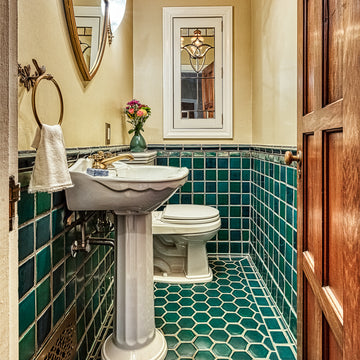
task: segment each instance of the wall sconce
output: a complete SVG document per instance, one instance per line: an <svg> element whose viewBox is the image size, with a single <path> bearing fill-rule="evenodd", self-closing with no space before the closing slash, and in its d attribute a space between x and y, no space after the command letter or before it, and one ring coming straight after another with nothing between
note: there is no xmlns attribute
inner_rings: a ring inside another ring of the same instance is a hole
<svg viewBox="0 0 360 360"><path fill-rule="evenodd" d="M113 35L119 26L123 19L125 13L126 5L126 0L110 0L109 5L109 11L110 23L108 27L108 34L109 44L113 43L112 42Z"/></svg>

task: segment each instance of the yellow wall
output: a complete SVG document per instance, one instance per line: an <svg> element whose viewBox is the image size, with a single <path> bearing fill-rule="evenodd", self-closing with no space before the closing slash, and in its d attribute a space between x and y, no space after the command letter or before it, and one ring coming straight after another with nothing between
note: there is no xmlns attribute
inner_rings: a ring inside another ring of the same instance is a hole
<svg viewBox="0 0 360 360"><path fill-rule="evenodd" d="M239 143L250 144L252 139L251 108L251 61L250 32L251 26L250 22L251 6L250 0L199 0L195 2L191 0L134 0L134 97L147 104L152 108L152 114L145 125L145 136L148 143L194 143L194 139L188 140L163 140L163 115L162 90L163 86L162 79L162 7L171 6L233 6L233 30L234 34L233 45L234 111L234 140L217 139L213 140L198 140L202 143Z"/></svg>
<svg viewBox="0 0 360 360"><path fill-rule="evenodd" d="M129 138L123 108L133 96L152 107L152 114L145 124L145 137L148 143L194 143L194 139L163 140L162 94L162 6L194 6L193 0L128 0L124 20L117 32L111 46L107 44L101 67L91 82L84 84L76 65L69 38L62 0L39 0L35 1L19 0L19 61L23 66L35 58L47 67L47 72L53 74L60 86L63 94L65 110L63 125L66 147L104 145L105 121L112 124L112 144L129 144ZM202 143L226 143L296 145L296 2L287 0L198 0L195 6L233 6L233 82L234 108L233 113L234 139L197 140ZM19 149L29 149L36 127L31 107L31 93L19 87ZM43 81L37 95L39 116L45 123L56 123L59 114L57 93L51 85Z"/></svg>
<svg viewBox="0 0 360 360"><path fill-rule="evenodd" d="M297 20L296 1L282 0L253 0L251 13L252 41L252 65L253 107L252 111L253 133L253 144L296 145L296 125L297 113L296 109L297 87L296 73L297 53L296 47L297 41Z"/></svg>
<svg viewBox="0 0 360 360"><path fill-rule="evenodd" d="M111 46L107 44L101 66L99 70L91 82L84 83L77 67L70 42L62 1L36 0L38 1L18 0L18 60L22 65L31 64L34 71L31 59L36 58L40 65L45 65L48 73L52 73L61 88L64 101L64 110L63 129L66 147L97 145L105 145L105 122L111 123L112 133L112 144L122 144L129 143L129 137L126 131L123 110L124 104L132 98L133 90L132 28L132 0L127 0L127 10L123 21L116 33ZM31 92L27 92L23 87L19 87L19 150L29 149L37 126L31 108ZM40 83L37 93L38 110L40 119L45 123L56 123L59 115L59 105L56 90L45 80Z"/></svg>

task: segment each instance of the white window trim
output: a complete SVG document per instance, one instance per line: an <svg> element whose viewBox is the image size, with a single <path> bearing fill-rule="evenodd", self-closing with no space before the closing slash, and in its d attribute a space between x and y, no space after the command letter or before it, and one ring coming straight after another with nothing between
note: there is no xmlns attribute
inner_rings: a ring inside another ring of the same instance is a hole
<svg viewBox="0 0 360 360"><path fill-rule="evenodd" d="M233 53L232 26L232 6L215 6L213 7L164 7L163 10L163 132L164 138L232 138L233 112L233 86L232 81L233 75L233 67L232 63ZM194 128L184 129L180 129L174 128L174 97L173 64L173 48L174 44L173 33L173 18L185 18L218 17L222 17L223 21L223 31L222 35L223 41L223 64L222 113L223 119L222 128L210 129L198 129Z"/></svg>

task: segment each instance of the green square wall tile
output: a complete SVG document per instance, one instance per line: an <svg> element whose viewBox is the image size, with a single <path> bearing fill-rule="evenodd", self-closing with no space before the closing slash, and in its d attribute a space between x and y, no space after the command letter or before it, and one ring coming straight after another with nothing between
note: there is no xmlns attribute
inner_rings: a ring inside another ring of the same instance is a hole
<svg viewBox="0 0 360 360"><path fill-rule="evenodd" d="M193 161L193 168L196 169L203 169L204 167L204 158L194 158Z"/></svg>
<svg viewBox="0 0 360 360"><path fill-rule="evenodd" d="M169 166L179 167L180 163L180 159L178 158L169 158Z"/></svg>
<svg viewBox="0 0 360 360"><path fill-rule="evenodd" d="M235 193L239 193L241 188L241 182L237 182L234 181L230 182L230 191Z"/></svg>
<svg viewBox="0 0 360 360"><path fill-rule="evenodd" d="M22 298L28 290L30 290L32 286L33 288L34 282L34 258L32 257L19 267L18 274L18 281L19 285L18 289L19 293L19 298Z"/></svg>
<svg viewBox="0 0 360 360"><path fill-rule="evenodd" d="M19 261L23 260L25 258L33 252L34 248L34 224L32 223L24 227L19 230L19 234L18 257Z"/></svg>
<svg viewBox="0 0 360 360"><path fill-rule="evenodd" d="M24 300L19 303L19 335L21 335L30 325L35 319L35 293L33 290Z"/></svg>
<svg viewBox="0 0 360 360"><path fill-rule="evenodd" d="M36 214L39 215L45 212L50 210L51 206L51 194L43 192L41 192L36 194Z"/></svg>
<svg viewBox="0 0 360 360"><path fill-rule="evenodd" d="M29 360L35 352L35 328L33 325L20 341L19 344L19 360Z"/></svg>
<svg viewBox="0 0 360 360"><path fill-rule="evenodd" d="M64 208L60 208L52 212L52 237L54 237L62 231L64 230Z"/></svg>
<svg viewBox="0 0 360 360"><path fill-rule="evenodd" d="M56 295L61 289L64 285L65 284L64 271L64 263L56 269L56 270L53 271L53 296L57 296Z"/></svg>
<svg viewBox="0 0 360 360"><path fill-rule="evenodd" d="M20 200L18 204L18 219L19 225L29 220L34 218L34 194L29 194L26 189L26 191L21 191L21 196Z"/></svg>
<svg viewBox="0 0 360 360"><path fill-rule="evenodd" d="M41 247L47 243L50 239L50 217L49 215L36 221L36 247L37 249Z"/></svg>
<svg viewBox="0 0 360 360"><path fill-rule="evenodd" d="M37 303L36 301L37 307L37 315L39 315L43 310L50 302L51 301L50 284L50 277L49 277L41 283L36 289L36 297Z"/></svg>
<svg viewBox="0 0 360 360"><path fill-rule="evenodd" d="M56 324L59 320L64 314L65 310L65 302L64 291L54 300L53 309L53 326L57 325Z"/></svg>
<svg viewBox="0 0 360 360"><path fill-rule="evenodd" d="M223 193L224 193L228 192L228 188L229 186L228 182L218 182L217 184L218 188L218 192Z"/></svg>
<svg viewBox="0 0 360 360"><path fill-rule="evenodd" d="M65 191L61 191L53 193L53 207L55 207L61 205L65 203Z"/></svg>
<svg viewBox="0 0 360 360"><path fill-rule="evenodd" d="M61 259L63 259L65 253L64 252L65 248L64 247L65 238L63 235L53 241L52 246L52 258L53 266L57 264Z"/></svg>
<svg viewBox="0 0 360 360"><path fill-rule="evenodd" d="M228 170L219 170L218 173L218 180L221 181L228 180Z"/></svg>
<svg viewBox="0 0 360 360"><path fill-rule="evenodd" d="M216 179L216 171L214 170L206 170L206 180L209 181L215 181Z"/></svg>
<svg viewBox="0 0 360 360"><path fill-rule="evenodd" d="M51 268L51 257L50 246L48 246L42 250L37 254L36 259L37 279L38 282L43 278L50 272Z"/></svg>
<svg viewBox="0 0 360 360"><path fill-rule="evenodd" d="M76 261L74 257L70 256L66 261L66 281L68 282L75 273L76 271ZM90 267L90 271L85 274L86 277L86 274L90 275L91 273L91 262L89 259L87 263Z"/></svg>
<svg viewBox="0 0 360 360"><path fill-rule="evenodd" d="M202 194L194 194L193 196L194 202L194 204L201 205L205 204L204 203L204 195Z"/></svg>

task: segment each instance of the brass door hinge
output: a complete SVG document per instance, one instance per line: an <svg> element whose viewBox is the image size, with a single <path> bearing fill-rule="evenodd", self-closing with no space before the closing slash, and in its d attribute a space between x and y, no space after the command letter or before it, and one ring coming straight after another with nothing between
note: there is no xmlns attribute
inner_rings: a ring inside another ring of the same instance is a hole
<svg viewBox="0 0 360 360"><path fill-rule="evenodd" d="M15 178L16 177L12 176L9 179L9 231L11 231L14 229L15 211L15 203L20 200L20 183L15 184Z"/></svg>

